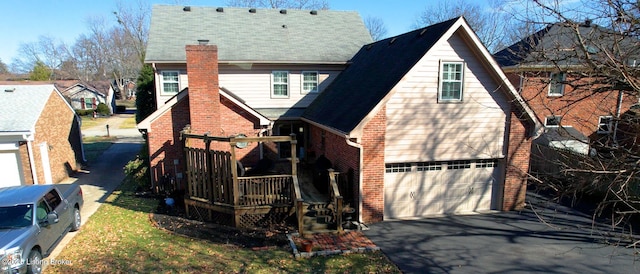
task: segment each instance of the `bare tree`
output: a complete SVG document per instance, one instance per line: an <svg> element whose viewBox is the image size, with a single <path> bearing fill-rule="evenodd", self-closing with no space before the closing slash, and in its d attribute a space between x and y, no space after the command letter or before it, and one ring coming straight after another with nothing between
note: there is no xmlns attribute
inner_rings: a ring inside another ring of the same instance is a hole
<svg viewBox="0 0 640 274"><path fill-rule="evenodd" d="M539 158L532 158L532 163L539 160L543 165L554 166L553 171L533 169L532 180L539 187L558 195L558 199L569 198L575 203L580 198L586 198L595 205L594 218L607 217L613 225L618 225L631 230L640 213L640 113L636 109L640 88L640 3L635 0L584 0L577 3L535 0L521 5L519 13L513 13L514 17L530 26L544 26L531 36L497 53L497 58L511 57L502 60L517 68L523 82L533 88L530 94L523 89L523 96L533 106L541 111L564 117L580 117L579 112L594 112L601 109L609 109L610 120L596 123L575 118L571 123L559 122L561 134L569 131L567 126L589 128L594 132L585 140L573 138L588 145L591 152L587 155L578 155L566 149L542 150L535 146L533 151ZM549 87L560 83L566 90L566 94L557 100L549 99ZM592 109L581 108L581 102L595 99ZM552 75L564 75L556 79Z"/></svg>
<svg viewBox="0 0 640 274"><path fill-rule="evenodd" d="M500 0L494 0L489 2L489 6L485 7L476 2L464 0L453 0L451 1L439 1L435 4L426 7L418 17L413 27L420 28L457 17L464 16L471 27L476 33L487 49L492 52L510 42L510 34L513 29L518 27L513 26L518 21L510 20L512 15L504 11L503 8L506 4Z"/></svg>
<svg viewBox="0 0 640 274"><path fill-rule="evenodd" d="M279 9L279 8L302 9L308 9L325 10L329 9L329 4L327 0L229 0L226 5L233 7L243 7L266 8Z"/></svg>
<svg viewBox="0 0 640 274"><path fill-rule="evenodd" d="M384 23L381 18L377 17L369 16L364 20L365 25L369 32L373 40L376 41L383 39L386 35L387 33L387 29Z"/></svg>
<svg viewBox="0 0 640 274"><path fill-rule="evenodd" d="M20 57L13 59L13 67L20 72L27 72L33 69L38 62L44 65L51 70L50 77L54 79L58 79L56 71L69 56L69 51L66 45L62 42L51 36L43 36L38 37L38 41L25 43L22 43L19 48Z"/></svg>

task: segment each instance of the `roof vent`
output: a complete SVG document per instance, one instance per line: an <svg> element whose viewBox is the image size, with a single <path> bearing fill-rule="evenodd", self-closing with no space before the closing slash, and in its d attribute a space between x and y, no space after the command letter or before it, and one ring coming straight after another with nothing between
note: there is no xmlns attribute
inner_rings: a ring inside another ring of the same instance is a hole
<svg viewBox="0 0 640 274"><path fill-rule="evenodd" d="M287 10L285 9L283 9L278 12L281 14L287 14Z"/></svg>
<svg viewBox="0 0 640 274"><path fill-rule="evenodd" d="M421 32L420 31L419 36L421 36L425 34L427 30L427 28L423 28Z"/></svg>
<svg viewBox="0 0 640 274"><path fill-rule="evenodd" d="M317 15L318 11L317 13L317 10L311 10L310 13L312 15Z"/></svg>
<svg viewBox="0 0 640 274"><path fill-rule="evenodd" d="M199 45L207 45L209 41L208 39L199 39L197 40Z"/></svg>
<svg viewBox="0 0 640 274"><path fill-rule="evenodd" d="M14 92L15 91L15 87L13 88L9 88L5 89L5 92Z"/></svg>
<svg viewBox="0 0 640 274"><path fill-rule="evenodd" d="M219 7L215 9L217 10L215 11L220 12L224 12L224 8L220 7Z"/></svg>
<svg viewBox="0 0 640 274"><path fill-rule="evenodd" d="M252 13L256 13L256 9L254 8L252 8L248 10L250 11L248 12Z"/></svg>
<svg viewBox="0 0 640 274"><path fill-rule="evenodd" d="M592 22L592 20L590 19L586 19L583 24L585 27L590 27Z"/></svg>
<svg viewBox="0 0 640 274"><path fill-rule="evenodd" d="M287 25L282 25L282 28L285 29L287 28Z"/></svg>
<svg viewBox="0 0 640 274"><path fill-rule="evenodd" d="M183 6L183 11L188 12L192 11L191 10L191 7L189 6L185 6L184 8Z"/></svg>
<svg viewBox="0 0 640 274"><path fill-rule="evenodd" d="M373 46L373 44L370 44L366 46L366 50L370 50Z"/></svg>
<svg viewBox="0 0 640 274"><path fill-rule="evenodd" d="M393 44L396 40L398 38L394 37L389 41L389 44Z"/></svg>

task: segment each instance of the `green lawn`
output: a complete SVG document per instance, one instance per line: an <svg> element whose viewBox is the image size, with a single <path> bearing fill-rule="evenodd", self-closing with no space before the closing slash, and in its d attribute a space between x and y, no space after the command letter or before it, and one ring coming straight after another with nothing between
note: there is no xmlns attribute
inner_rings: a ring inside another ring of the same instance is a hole
<svg viewBox="0 0 640 274"><path fill-rule="evenodd" d="M133 116L131 117L126 119L120 124L119 128L124 129L136 128L135 116Z"/></svg>
<svg viewBox="0 0 640 274"><path fill-rule="evenodd" d="M101 137L98 136L94 137L87 137L83 138L84 149L85 157L87 161L92 162L96 159L107 149L112 145L112 142L117 138L113 137L105 137L107 136Z"/></svg>
<svg viewBox="0 0 640 274"><path fill-rule="evenodd" d="M133 272L148 273L366 273L399 273L397 267L388 261L381 252L330 256L295 260L290 249L284 247L258 251L246 248L189 238L168 232L157 228L151 224L150 215L158 204L158 200L135 197L133 190L133 184L125 183L120 190L115 191L83 227L56 259L70 261L72 265L54 265L47 267L46 273L129 273Z"/></svg>

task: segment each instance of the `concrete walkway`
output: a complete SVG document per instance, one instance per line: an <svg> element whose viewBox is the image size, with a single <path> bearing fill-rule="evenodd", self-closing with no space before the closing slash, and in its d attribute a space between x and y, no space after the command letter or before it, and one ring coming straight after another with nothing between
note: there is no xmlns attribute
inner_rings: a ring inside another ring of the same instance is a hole
<svg viewBox="0 0 640 274"><path fill-rule="evenodd" d="M135 158L137 154L143 146L144 141L140 133L137 129L119 129L120 123L132 115L116 115L103 121L110 124L111 136L117 137L116 141L95 161L89 163L85 170L77 174L74 178L70 178L62 183L77 183L81 185L82 190L85 203L81 210L82 224L86 223L90 218L98 209L109 195L121 184L125 177L123 167L131 160ZM71 232L66 235L51 254L46 260L55 259L77 233ZM83 130L83 136L106 136L106 130L102 130L105 125L100 125L93 128ZM66 258L57 258L62 260Z"/></svg>
<svg viewBox="0 0 640 274"><path fill-rule="evenodd" d="M460 216L449 216L406 221L389 221L370 225L370 230L364 232L403 272L408 273L640 273L640 258L634 248L626 248L632 241L626 239L621 243L620 231L603 224L593 223L591 217L548 201L542 197L530 194L528 198L529 207L521 212L501 212L493 214L487 214Z"/></svg>

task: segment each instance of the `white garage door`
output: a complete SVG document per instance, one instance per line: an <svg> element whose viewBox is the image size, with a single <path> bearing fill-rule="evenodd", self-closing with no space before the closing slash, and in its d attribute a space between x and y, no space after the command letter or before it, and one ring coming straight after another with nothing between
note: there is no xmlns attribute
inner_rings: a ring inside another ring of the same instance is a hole
<svg viewBox="0 0 640 274"><path fill-rule="evenodd" d="M494 194L497 160L478 160L476 161L459 161L415 163L386 164L384 200L384 218L389 219L415 217L443 214L459 214L491 210Z"/></svg>
<svg viewBox="0 0 640 274"><path fill-rule="evenodd" d="M20 164L19 151L15 150L5 151L7 150L0 150L0 173L2 174L2 178L0 180L0 187L17 186L22 185L22 180Z"/></svg>

